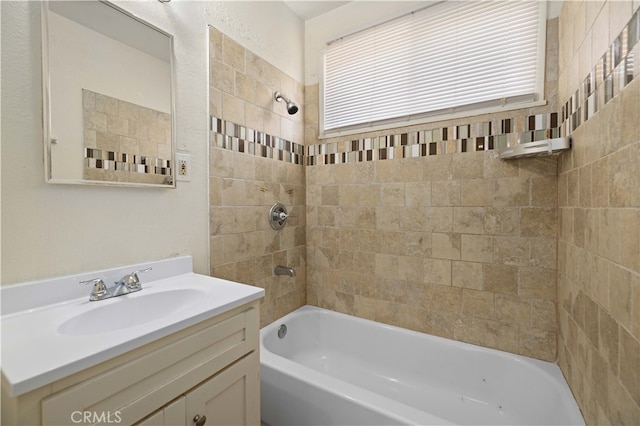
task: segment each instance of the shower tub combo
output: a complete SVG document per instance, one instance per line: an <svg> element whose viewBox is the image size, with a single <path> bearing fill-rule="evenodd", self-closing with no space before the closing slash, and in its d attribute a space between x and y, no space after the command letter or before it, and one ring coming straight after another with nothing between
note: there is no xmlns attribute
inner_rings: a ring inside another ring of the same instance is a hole
<svg viewBox="0 0 640 426"><path fill-rule="evenodd" d="M261 329L261 375L262 423L271 426L298 425L425 425L458 424L524 425L585 425L579 409L558 367L554 364L508 353L437 337L309 306L305 306Z"/></svg>

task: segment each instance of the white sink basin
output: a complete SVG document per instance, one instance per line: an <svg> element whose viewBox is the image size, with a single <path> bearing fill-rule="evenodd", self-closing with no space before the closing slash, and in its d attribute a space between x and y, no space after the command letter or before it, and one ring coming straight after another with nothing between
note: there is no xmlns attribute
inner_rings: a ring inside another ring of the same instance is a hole
<svg viewBox="0 0 640 426"><path fill-rule="evenodd" d="M166 317L176 312L197 304L200 298L206 296L205 292L193 289L177 289L145 294L143 290L139 292L102 301L91 302L98 306L72 317L61 324L58 328L59 333L72 336L92 335L98 333L108 332L139 325Z"/></svg>
<svg viewBox="0 0 640 426"><path fill-rule="evenodd" d="M125 266L9 286L0 287L2 314L0 323L2 339L1 346L3 393L6 388L10 396L18 396L95 365L263 297L264 289L193 273L191 257L186 256L153 262ZM99 301L89 301L90 288L77 284L91 277L102 277L105 282L113 282L132 271L149 268L153 268L144 278L141 291Z"/></svg>

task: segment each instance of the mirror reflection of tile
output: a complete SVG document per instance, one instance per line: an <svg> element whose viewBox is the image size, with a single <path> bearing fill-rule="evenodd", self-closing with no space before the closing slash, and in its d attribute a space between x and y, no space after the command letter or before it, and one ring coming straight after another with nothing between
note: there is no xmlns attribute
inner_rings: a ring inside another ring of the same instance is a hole
<svg viewBox="0 0 640 426"><path fill-rule="evenodd" d="M84 178L90 180L162 184L171 184L171 114L162 112L84 89L83 90Z"/></svg>

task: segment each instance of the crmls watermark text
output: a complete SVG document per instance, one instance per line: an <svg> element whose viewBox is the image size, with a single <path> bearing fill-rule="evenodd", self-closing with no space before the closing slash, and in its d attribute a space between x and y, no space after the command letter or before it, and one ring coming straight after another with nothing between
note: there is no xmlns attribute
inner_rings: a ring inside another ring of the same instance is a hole
<svg viewBox="0 0 640 426"><path fill-rule="evenodd" d="M78 424L85 423L92 424L97 423L118 424L122 422L121 412L119 411L112 412L106 411L101 412L89 411L73 411L71 414L71 420L74 424Z"/></svg>

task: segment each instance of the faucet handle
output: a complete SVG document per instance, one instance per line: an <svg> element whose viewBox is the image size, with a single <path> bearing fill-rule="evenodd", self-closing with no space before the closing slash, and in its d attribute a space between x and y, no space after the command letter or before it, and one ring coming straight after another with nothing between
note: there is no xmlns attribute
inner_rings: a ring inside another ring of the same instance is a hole
<svg viewBox="0 0 640 426"><path fill-rule="evenodd" d="M270 209L268 218L271 227L275 230L281 230L286 224L288 218L293 217L298 217L295 215L289 214L284 204L280 203L275 203Z"/></svg>
<svg viewBox="0 0 640 426"><path fill-rule="evenodd" d="M129 289L141 289L139 278L137 274L147 272L153 269L150 267L145 269L136 271L126 275L118 282L115 284L122 284L126 285Z"/></svg>
<svg viewBox="0 0 640 426"><path fill-rule="evenodd" d="M106 286L101 278L91 278L93 279L83 280L78 283L83 285L87 284L92 283L93 287L92 291L90 295L90 300L93 301L104 299L108 294Z"/></svg>
<svg viewBox="0 0 640 426"><path fill-rule="evenodd" d="M138 273L143 273L148 272L152 270L152 267L148 267L148 268L141 270L136 271L131 274L134 278L137 283L139 283L139 280Z"/></svg>

